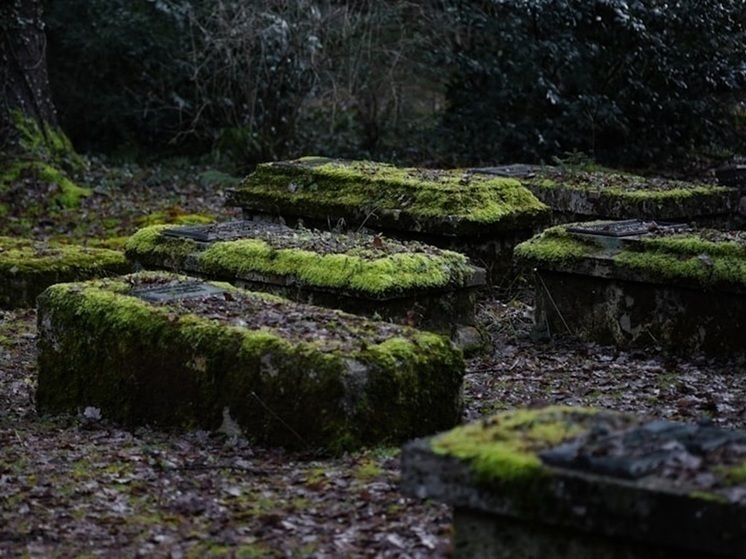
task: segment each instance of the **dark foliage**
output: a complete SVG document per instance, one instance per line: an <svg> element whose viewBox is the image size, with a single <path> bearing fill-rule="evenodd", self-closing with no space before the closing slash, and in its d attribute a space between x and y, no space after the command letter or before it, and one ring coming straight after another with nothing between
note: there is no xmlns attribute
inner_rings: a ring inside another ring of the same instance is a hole
<svg viewBox="0 0 746 559"><path fill-rule="evenodd" d="M482 161L509 160L538 161L567 152L582 151L605 163L640 165L676 160L693 152L727 145L737 131L734 115L738 102L746 99L746 4L740 0L679 2L606 0L467 0L445 2L448 18L454 24L445 48L439 50L440 58L454 68L447 93L449 108L443 123L449 148L458 156Z"/></svg>

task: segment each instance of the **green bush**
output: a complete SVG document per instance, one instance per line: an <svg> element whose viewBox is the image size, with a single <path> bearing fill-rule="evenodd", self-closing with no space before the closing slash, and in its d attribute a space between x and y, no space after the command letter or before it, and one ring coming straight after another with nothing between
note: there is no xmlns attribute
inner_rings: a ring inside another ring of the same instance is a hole
<svg viewBox="0 0 746 559"><path fill-rule="evenodd" d="M713 147L728 146L736 137L734 109L746 96L746 3L741 0L678 2L606 0L445 0L444 7L451 31L437 52L437 62L452 70L447 92L448 108L442 123L446 150L462 161L481 162L546 160L566 152L584 152L605 164L626 165L664 164Z"/></svg>

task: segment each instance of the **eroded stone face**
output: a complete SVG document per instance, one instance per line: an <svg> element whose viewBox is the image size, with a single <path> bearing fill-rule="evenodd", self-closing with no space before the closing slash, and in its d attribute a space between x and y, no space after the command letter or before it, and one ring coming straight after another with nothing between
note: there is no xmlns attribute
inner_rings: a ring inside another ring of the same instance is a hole
<svg viewBox="0 0 746 559"><path fill-rule="evenodd" d="M115 279L50 286L38 300L39 357L38 408L41 413L63 413L94 406L107 418L130 426L147 424L163 428L219 428L226 409L248 438L259 444L340 452L364 445L399 441L455 425L461 418L460 392L464 369L462 354L441 336L308 305L297 304L275 296L244 291L227 284L216 284L164 273L142 273Z"/></svg>

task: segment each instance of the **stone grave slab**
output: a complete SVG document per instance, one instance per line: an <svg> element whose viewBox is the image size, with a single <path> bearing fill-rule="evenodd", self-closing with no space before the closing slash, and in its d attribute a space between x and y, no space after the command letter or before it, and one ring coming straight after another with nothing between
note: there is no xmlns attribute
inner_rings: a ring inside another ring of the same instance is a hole
<svg viewBox="0 0 746 559"><path fill-rule="evenodd" d="M263 445L335 453L374 444L386 444L452 427L462 418L461 388L465 365L461 353L443 336L314 306L299 304L268 294L250 292L233 286L167 273L143 272L118 278L52 285L38 299L38 369L37 407L40 413L72 413L88 407L98 408L104 418L129 426L150 425L161 429L186 428L218 429L226 416L234 420L252 442Z"/></svg>
<svg viewBox="0 0 746 559"><path fill-rule="evenodd" d="M414 241L404 241L363 233L334 233L256 221L239 221L202 226L155 226L141 230L131 237L126 246L126 255L139 266L149 269L166 269L229 282L241 287L276 293L300 302L308 302L452 335L459 328L473 326L477 289L487 284L484 271L472 265L464 255Z"/></svg>
<svg viewBox="0 0 746 559"><path fill-rule="evenodd" d="M448 503L454 510L454 558L596 559L600 557L618 559L741 558L746 548L746 431L730 431L706 425L675 423L595 409L554 406L546 408L505 412L404 446L401 459L401 490L410 496Z"/></svg>
<svg viewBox="0 0 746 559"><path fill-rule="evenodd" d="M131 265L121 252L106 249L37 241L8 237L0 237L0 308L34 307L37 296L50 285L56 283L74 281L127 273L132 271Z"/></svg>
<svg viewBox="0 0 746 559"><path fill-rule="evenodd" d="M509 176L517 179L539 199L552 209L554 224L593 220L618 220L633 219L665 221L679 221L695 223L699 226L729 226L739 224L739 189L724 183L719 185L701 184L677 180L640 176L608 170L588 171L563 167L531 165L506 165L473 169L473 171L491 176Z"/></svg>
<svg viewBox="0 0 746 559"><path fill-rule="evenodd" d="M746 325L746 233L739 231L722 231L644 221L626 220L622 222L606 221L557 226L516 247L516 258L524 267L534 269L536 301L535 312L537 327L551 334L570 334L602 343L612 343L621 346L657 346L681 353L704 352L713 356L734 356L746 353L742 334Z"/></svg>
<svg viewBox="0 0 746 559"><path fill-rule="evenodd" d="M348 161L307 156L298 160L261 164L240 186L229 192L228 205L243 208L245 218L280 219L290 225L300 220L305 224L323 229L338 227L358 230L362 227L407 239L414 239L467 254L478 265L487 269L490 277L499 278L509 274L512 250L516 243L529 237L550 220L550 210L514 178L492 177L466 171L399 168L387 164L365 161Z"/></svg>

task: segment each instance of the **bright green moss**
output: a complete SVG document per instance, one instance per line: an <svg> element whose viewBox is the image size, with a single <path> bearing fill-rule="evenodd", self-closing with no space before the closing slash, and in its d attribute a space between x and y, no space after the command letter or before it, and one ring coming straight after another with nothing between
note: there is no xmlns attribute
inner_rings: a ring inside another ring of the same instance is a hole
<svg viewBox="0 0 746 559"><path fill-rule="evenodd" d="M537 236L516 246L513 253L516 259L540 263L557 264L578 261L595 252L599 251L600 247L591 241L584 240L567 232L565 226L558 226L547 229Z"/></svg>
<svg viewBox="0 0 746 559"><path fill-rule="evenodd" d="M187 238L168 237L161 235L161 231L171 226L163 224L148 227L139 230L127 239L125 246L125 253L128 257L137 260L137 255L149 253L158 256L166 257L172 266L178 268L186 257L198 250L197 242Z"/></svg>
<svg viewBox="0 0 746 559"><path fill-rule="evenodd" d="M319 253L302 247L313 246L310 231L294 231L286 242L294 248L280 248L285 241L257 239L246 239L214 243L204 249L190 239L162 236L163 225L141 229L126 242L126 253L132 260L145 259L154 256L167 260L169 266L179 269L191 255L203 274L222 277L239 277L254 273L290 277L302 285L313 287L348 291L376 296L418 289L429 289L450 286L461 287L474 272L465 256L452 251L431 249L432 253L419 252L413 249L408 251L404 244L391 253L381 252L362 246L354 246L342 252Z"/></svg>
<svg viewBox="0 0 746 559"><path fill-rule="evenodd" d="M301 283L315 287L341 289L376 295L394 291L399 292L415 288L430 288L462 283L470 271L465 257L457 253L445 251L437 255L399 253L374 259L370 259L344 254L322 254L300 249L274 249L265 241L251 239L214 244L199 255L199 261L206 272L217 274L244 274L248 272L256 272L296 277Z"/></svg>
<svg viewBox="0 0 746 559"><path fill-rule="evenodd" d="M617 266L649 275L654 278L668 281L684 279L703 286L717 283L746 286L746 243L731 241L712 241L702 238L701 234L682 234L644 239L639 246L633 246L614 256L614 261Z"/></svg>
<svg viewBox="0 0 746 559"><path fill-rule="evenodd" d="M20 274L32 272L65 272L73 270L83 270L92 268L101 269L126 266L126 260L121 252L104 249L89 248L75 245L65 245L53 243L37 243L28 240L9 237L0 237L0 272L7 272L15 274Z"/></svg>
<svg viewBox="0 0 746 559"><path fill-rule="evenodd" d="M261 164L237 191L248 199L254 196L292 207L336 208L353 212L388 212L395 220L399 214L417 217L490 224L522 218L547 218L550 211L516 180L504 178L492 178L460 172L396 167L389 165L364 161L344 162L314 158L304 158L298 161L282 164Z"/></svg>
<svg viewBox="0 0 746 559"><path fill-rule="evenodd" d="M500 413L488 419L459 427L433 438L431 444L433 451L438 454L451 456L469 462L480 480L514 482L529 481L543 475L546 471L536 453L541 450L555 446L585 432L587 428L583 420L596 414L597 410L589 408L575 408L556 406L538 410L520 410Z"/></svg>

